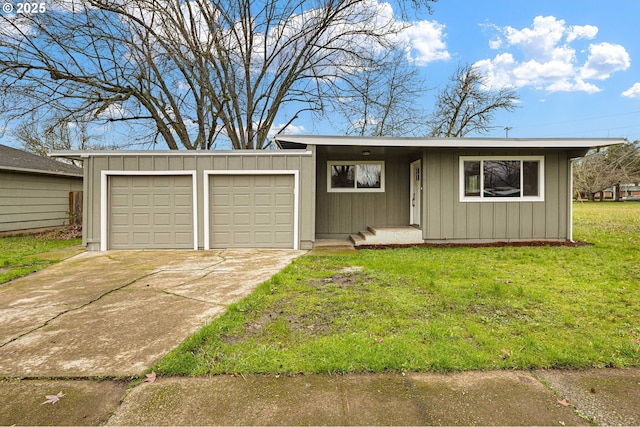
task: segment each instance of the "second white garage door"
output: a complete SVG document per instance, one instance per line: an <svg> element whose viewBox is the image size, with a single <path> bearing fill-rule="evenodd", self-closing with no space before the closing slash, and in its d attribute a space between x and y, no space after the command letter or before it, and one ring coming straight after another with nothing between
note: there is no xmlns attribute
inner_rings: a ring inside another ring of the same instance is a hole
<svg viewBox="0 0 640 427"><path fill-rule="evenodd" d="M210 175L209 180L209 247L214 248L243 247L285 248L294 248L294 190L294 176L287 174L281 175Z"/></svg>

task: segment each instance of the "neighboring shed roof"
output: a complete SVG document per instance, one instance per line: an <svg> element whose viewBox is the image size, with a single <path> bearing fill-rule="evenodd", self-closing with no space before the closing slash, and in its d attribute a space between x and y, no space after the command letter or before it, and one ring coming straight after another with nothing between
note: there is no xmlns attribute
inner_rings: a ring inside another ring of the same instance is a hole
<svg viewBox="0 0 640 427"><path fill-rule="evenodd" d="M282 148L298 148L307 145L342 146L396 147L433 148L533 148L552 149L556 148L565 149L586 149L621 144L627 141L621 138L448 138L376 137L330 136L280 135L275 137L276 143Z"/></svg>
<svg viewBox="0 0 640 427"><path fill-rule="evenodd" d="M52 175L76 176L83 177L83 169L79 167L48 158L0 144L0 170L5 170Z"/></svg>

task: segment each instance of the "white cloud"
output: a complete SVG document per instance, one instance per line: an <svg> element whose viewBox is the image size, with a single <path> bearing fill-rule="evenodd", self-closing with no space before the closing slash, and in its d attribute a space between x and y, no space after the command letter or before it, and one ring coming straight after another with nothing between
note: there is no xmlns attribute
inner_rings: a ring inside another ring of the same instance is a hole
<svg viewBox="0 0 640 427"><path fill-rule="evenodd" d="M580 71L581 78L603 80L609 78L611 74L617 71L625 70L630 67L630 57L624 47L620 45L603 42L597 45L591 44L589 47L589 56L586 62Z"/></svg>
<svg viewBox="0 0 640 427"><path fill-rule="evenodd" d="M598 35L598 27L590 25L577 25L567 26L565 21L552 16L537 16L530 27L518 29L509 26L505 27L487 26L498 31L499 35L489 41L489 48L504 50L491 59L485 59L473 64L485 73L492 87L529 87L550 92L562 91L594 93L600 91L599 87L586 80L605 80L616 72L630 68L630 58L625 48L621 45L604 42L589 45L588 51L579 51L571 44L581 40L591 40Z"/></svg>
<svg viewBox="0 0 640 427"><path fill-rule="evenodd" d="M104 108L100 108L94 111L92 115L97 118L102 120L117 119L125 117L128 115L128 111L122 104L116 103L111 103Z"/></svg>
<svg viewBox="0 0 640 427"><path fill-rule="evenodd" d="M502 38L498 37L494 39L489 41L489 47L494 50L496 50L502 47L503 43L503 42Z"/></svg>
<svg viewBox="0 0 640 427"><path fill-rule="evenodd" d="M622 93L621 95L625 97L632 98L636 98L640 99L640 82L636 83L630 88Z"/></svg>
<svg viewBox="0 0 640 427"><path fill-rule="evenodd" d="M5 38L8 40L19 40L36 34L36 31L28 17L28 16L17 14L10 14L3 17L0 27L0 37Z"/></svg>
<svg viewBox="0 0 640 427"><path fill-rule="evenodd" d="M508 26L502 30L505 37L510 45L518 46L525 55L525 59L533 58L540 59L545 59L553 56L553 52L562 38L565 30L565 20L558 20L553 17L543 17L539 16L534 19L532 28L526 28L518 30Z"/></svg>
<svg viewBox="0 0 640 427"><path fill-rule="evenodd" d="M602 90L593 84L584 82L583 80L577 79L573 81L568 80L559 80L547 86L546 89L549 92L576 92L576 91L589 93L590 94L599 92Z"/></svg>
<svg viewBox="0 0 640 427"><path fill-rule="evenodd" d="M568 44L575 40L580 39L591 39L595 38L599 30L598 27L590 25L580 26L575 25L568 28L566 40Z"/></svg>
<svg viewBox="0 0 640 427"><path fill-rule="evenodd" d="M449 60L451 56L444 41L445 34L444 33L445 26L435 21L429 21L423 20L412 24L405 29L398 35L399 41L403 42L406 46L407 53L410 60L418 65L426 65L432 62Z"/></svg>
<svg viewBox="0 0 640 427"><path fill-rule="evenodd" d="M283 130L286 123L281 123L279 124L274 124L268 134L268 138L272 138L279 133L286 135L299 135L305 133L305 129L303 125L298 126L290 124Z"/></svg>

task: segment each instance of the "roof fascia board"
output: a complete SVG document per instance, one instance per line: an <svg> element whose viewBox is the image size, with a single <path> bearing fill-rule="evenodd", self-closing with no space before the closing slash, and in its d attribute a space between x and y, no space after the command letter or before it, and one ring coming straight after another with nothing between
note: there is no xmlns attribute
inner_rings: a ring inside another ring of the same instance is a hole
<svg viewBox="0 0 640 427"><path fill-rule="evenodd" d="M311 156L312 152L308 150L226 150L206 151L184 150L150 150L144 151L130 150L93 151L71 150L56 150L47 154L51 157L61 157L81 160L91 157L123 156L127 157L140 156L236 156L250 155L267 156L292 156L296 155Z"/></svg>

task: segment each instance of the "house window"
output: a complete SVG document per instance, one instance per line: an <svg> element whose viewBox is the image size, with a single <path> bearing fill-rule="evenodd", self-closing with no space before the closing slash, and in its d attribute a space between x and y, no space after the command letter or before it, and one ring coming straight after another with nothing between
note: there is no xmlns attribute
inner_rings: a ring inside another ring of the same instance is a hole
<svg viewBox="0 0 640 427"><path fill-rule="evenodd" d="M384 161L331 161L327 163L327 188L328 192L384 192Z"/></svg>
<svg viewBox="0 0 640 427"><path fill-rule="evenodd" d="M460 200L465 202L482 201L544 201L543 178L543 172L544 160L543 156L509 157L474 157L460 157L460 173L461 177Z"/></svg>

